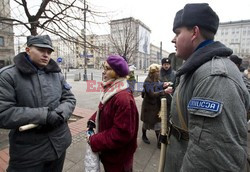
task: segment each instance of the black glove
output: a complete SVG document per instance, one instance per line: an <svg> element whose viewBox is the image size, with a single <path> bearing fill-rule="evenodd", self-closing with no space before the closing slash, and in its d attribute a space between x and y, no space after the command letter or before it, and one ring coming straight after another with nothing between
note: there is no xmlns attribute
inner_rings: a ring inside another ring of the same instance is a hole
<svg viewBox="0 0 250 172"><path fill-rule="evenodd" d="M164 136L160 134L159 139L160 143L162 143L167 144L168 140L167 135Z"/></svg>
<svg viewBox="0 0 250 172"><path fill-rule="evenodd" d="M64 119L63 116L55 111L49 111L47 115L47 124L49 127L56 128L60 126L60 125L64 123Z"/></svg>
<svg viewBox="0 0 250 172"><path fill-rule="evenodd" d="M89 130L94 130L92 129L97 127L96 126L94 122L92 121L88 121L87 124L87 128L89 128Z"/></svg>

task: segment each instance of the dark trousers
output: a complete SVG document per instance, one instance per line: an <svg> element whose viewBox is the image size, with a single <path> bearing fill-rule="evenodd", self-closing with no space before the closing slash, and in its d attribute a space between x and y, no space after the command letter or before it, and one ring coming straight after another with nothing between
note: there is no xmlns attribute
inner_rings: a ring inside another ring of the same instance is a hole
<svg viewBox="0 0 250 172"><path fill-rule="evenodd" d="M24 168L18 168L8 167L7 172L62 172L64 163L65 157L66 152L64 152L60 158L52 161L47 161L43 162L40 164L35 166Z"/></svg>

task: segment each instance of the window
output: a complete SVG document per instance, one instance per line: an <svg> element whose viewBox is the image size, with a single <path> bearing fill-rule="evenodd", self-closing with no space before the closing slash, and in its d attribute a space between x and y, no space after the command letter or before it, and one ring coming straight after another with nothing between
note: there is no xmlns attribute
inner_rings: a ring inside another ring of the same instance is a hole
<svg viewBox="0 0 250 172"><path fill-rule="evenodd" d="M2 46L3 48L4 44L4 37L1 37L0 35L0 46Z"/></svg>

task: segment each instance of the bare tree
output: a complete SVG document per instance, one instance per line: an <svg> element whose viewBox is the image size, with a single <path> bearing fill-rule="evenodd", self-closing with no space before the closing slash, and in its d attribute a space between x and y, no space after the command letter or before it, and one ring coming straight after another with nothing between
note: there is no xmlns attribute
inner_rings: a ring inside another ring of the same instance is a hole
<svg viewBox="0 0 250 172"><path fill-rule="evenodd" d="M6 23L13 22L13 25L22 26L29 30L31 35L36 35L41 32L45 32L53 34L59 36L62 40L83 44L84 42L83 35L81 31L84 27L84 21L89 25L97 24L103 24L107 22L99 23L97 21L98 17L99 18L105 19L106 13L95 10L87 1L85 6L84 4L85 0L43 0L38 6L38 8L34 15L32 15L33 7L31 8L27 5L28 0L11 0L15 6L15 9L11 9L14 17L9 18L7 17L0 17L0 23ZM88 16L84 19L84 13ZM38 4L38 2L32 2L34 4ZM92 31L88 29L89 33ZM89 45L91 43L86 43Z"/></svg>
<svg viewBox="0 0 250 172"><path fill-rule="evenodd" d="M128 63L131 63L133 59L133 55L134 57L138 51L138 47L140 39L138 35L138 29L134 19L131 17L129 18L128 18L120 20L115 20L110 22L111 28L110 41L112 45L114 53L116 53L124 57L126 57L126 59Z"/></svg>

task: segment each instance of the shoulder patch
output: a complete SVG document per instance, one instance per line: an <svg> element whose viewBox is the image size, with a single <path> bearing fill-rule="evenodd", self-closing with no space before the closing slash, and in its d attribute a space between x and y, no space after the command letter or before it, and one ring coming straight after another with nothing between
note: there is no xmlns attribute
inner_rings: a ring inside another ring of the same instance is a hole
<svg viewBox="0 0 250 172"><path fill-rule="evenodd" d="M187 107L189 109L203 110L213 112L219 112L221 108L222 104L223 103L215 101L204 99L198 98L194 98L190 100Z"/></svg>
<svg viewBox="0 0 250 172"><path fill-rule="evenodd" d="M73 87L70 85L69 85L66 81L63 85L65 89L69 90Z"/></svg>

